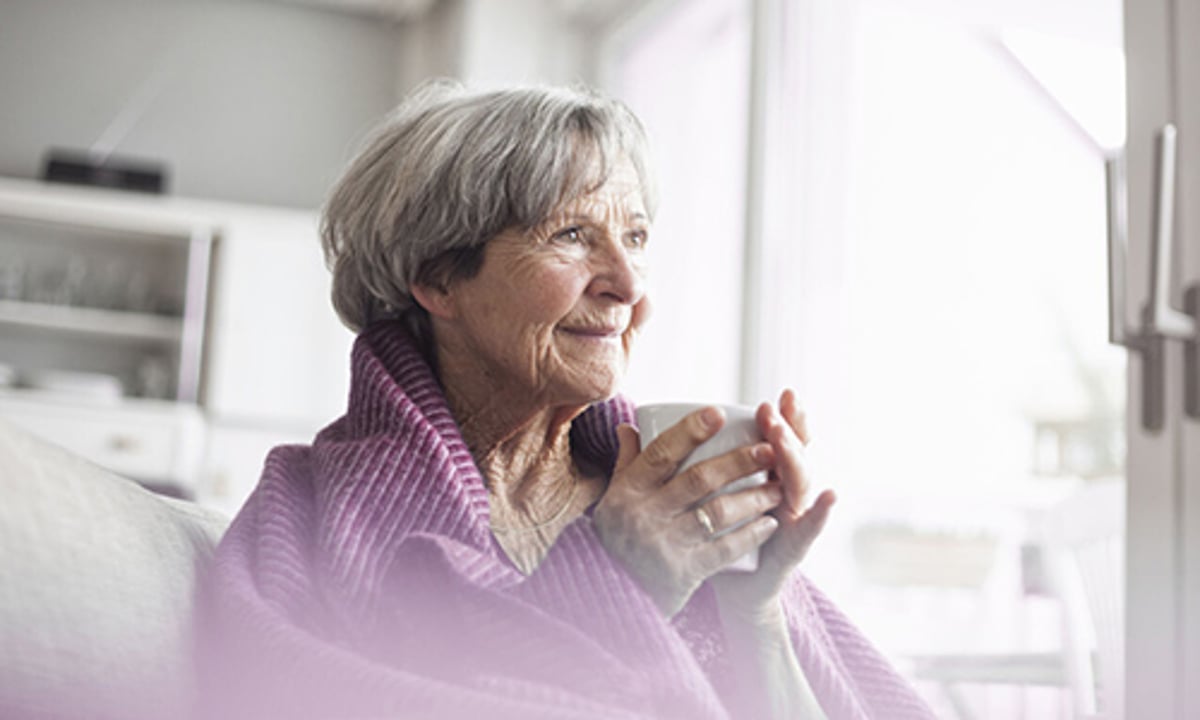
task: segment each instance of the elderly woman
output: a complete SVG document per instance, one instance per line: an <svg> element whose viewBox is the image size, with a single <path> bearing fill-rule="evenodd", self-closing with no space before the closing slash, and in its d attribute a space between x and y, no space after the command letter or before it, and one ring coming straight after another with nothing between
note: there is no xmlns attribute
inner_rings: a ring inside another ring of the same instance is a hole
<svg viewBox="0 0 1200 720"><path fill-rule="evenodd" d="M328 201L322 231L337 313L356 333L348 411L307 446L278 447L268 457L261 481L217 551L201 595L200 661L204 713L219 717L872 718L929 717L928 708L828 600L795 570L830 512L832 494L822 494L806 508L802 417L790 392L757 410L764 440L675 473L682 461L724 423L716 407L694 413L643 448L633 423L633 406L615 393L647 313L645 252L656 207L642 128L621 104L576 90L522 89L479 94L435 84L409 98L350 166ZM762 469L771 473L766 485L697 504L725 484ZM721 571L755 547L762 551L756 573Z"/></svg>

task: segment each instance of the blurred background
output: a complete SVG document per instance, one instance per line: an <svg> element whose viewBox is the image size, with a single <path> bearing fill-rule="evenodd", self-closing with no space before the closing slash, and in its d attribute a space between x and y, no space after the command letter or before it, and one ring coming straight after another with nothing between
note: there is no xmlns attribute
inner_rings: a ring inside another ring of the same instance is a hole
<svg viewBox="0 0 1200 720"><path fill-rule="evenodd" d="M453 77L477 87L540 82L593 84L629 103L650 132L663 197L651 247L654 314L624 388L635 401L759 402L794 386L810 416L817 483L838 490L840 502L806 569L903 670L945 718L1069 718L1120 704L1110 678L1119 677L1126 354L1106 344L1105 164L1126 138L1122 6L1113 0L0 0L0 413L146 485L233 513L253 487L268 447L307 440L344 407L350 334L334 318L315 228L322 198L367 131L411 89L430 77Z"/></svg>

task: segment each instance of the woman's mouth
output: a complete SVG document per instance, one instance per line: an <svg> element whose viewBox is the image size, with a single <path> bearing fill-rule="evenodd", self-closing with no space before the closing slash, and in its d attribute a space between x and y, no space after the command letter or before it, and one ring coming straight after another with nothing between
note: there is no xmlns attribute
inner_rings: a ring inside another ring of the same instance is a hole
<svg viewBox="0 0 1200 720"><path fill-rule="evenodd" d="M586 326L584 327L566 327L560 328L561 331L572 336L587 340L603 341L608 340L619 340L624 329L616 326Z"/></svg>

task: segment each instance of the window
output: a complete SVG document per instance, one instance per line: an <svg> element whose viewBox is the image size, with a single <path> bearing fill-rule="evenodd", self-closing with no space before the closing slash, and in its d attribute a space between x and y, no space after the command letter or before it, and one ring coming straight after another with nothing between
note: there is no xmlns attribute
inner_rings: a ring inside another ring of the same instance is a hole
<svg viewBox="0 0 1200 720"><path fill-rule="evenodd" d="M678 1L626 37L612 54L613 88L647 121L659 152L664 201L655 241L657 317L638 350L629 390L638 401L676 399L756 402L795 386L812 417L817 480L838 489L842 502L806 568L948 717L1060 717L1103 702L1082 696L1075 658L1102 650L1103 623L1119 619L1062 588L1063 512L1097 516L1119 536L1123 474L1124 353L1107 345L1104 153L1122 142L1121 35L1120 3L1078 9L1063 1L1016 9L999 0L961 6L900 1L758 0L771 16L757 38L772 45L764 71L768 110L756 125L750 117L752 2ZM762 186L750 199L759 233L756 253L745 253L745 173L749 128L760 134ZM729 349L739 338L734 306L751 308L758 328L745 359ZM1101 584L1119 598L1119 550ZM1074 498L1095 496L1097 488L1106 500L1088 510L1064 510ZM759 262L742 302L743 257ZM1019 666L1017 681L1001 682L1001 662ZM966 683L947 678L947 666L976 673ZM714 23L722 14L735 19L720 36Z"/></svg>

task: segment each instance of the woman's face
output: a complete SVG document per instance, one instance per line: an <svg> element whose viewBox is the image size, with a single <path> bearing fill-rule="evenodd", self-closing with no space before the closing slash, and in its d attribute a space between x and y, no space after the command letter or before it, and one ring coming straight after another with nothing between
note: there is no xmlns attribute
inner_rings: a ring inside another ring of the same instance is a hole
<svg viewBox="0 0 1200 720"><path fill-rule="evenodd" d="M644 262L649 223L636 170L626 159L615 165L606 183L592 193L567 202L533 230L510 229L487 243L481 269L473 278L454 282L443 295L449 309L447 322L462 356L448 359L490 387L519 392L546 406L590 403L614 394L625 371L633 338L645 315Z"/></svg>

